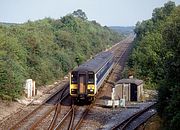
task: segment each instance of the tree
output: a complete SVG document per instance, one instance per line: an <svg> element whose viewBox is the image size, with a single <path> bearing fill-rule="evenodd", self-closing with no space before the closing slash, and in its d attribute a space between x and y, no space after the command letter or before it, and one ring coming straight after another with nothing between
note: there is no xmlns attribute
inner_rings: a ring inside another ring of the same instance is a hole
<svg viewBox="0 0 180 130"><path fill-rule="evenodd" d="M154 9L151 19L142 22L138 22L135 29L136 36L135 41L135 47L129 60L129 69L134 70L136 78L142 78L145 80L145 84L152 88L158 88L158 105L157 109L159 114L164 120L164 129L168 129L175 130L179 129L180 125L179 123L180 117L180 58L180 32L180 6L176 7L174 2L170 1L166 3L165 2L164 7Z"/></svg>
<svg viewBox="0 0 180 130"><path fill-rule="evenodd" d="M0 30L0 70L0 96L1 98L11 100L18 97L22 94L23 81L24 81L27 74L26 69L27 71L26 64L26 50L21 46L23 45L19 44L17 38L14 38L11 33L11 32L8 31L8 28L3 28L5 29Z"/></svg>
<svg viewBox="0 0 180 130"><path fill-rule="evenodd" d="M152 19L155 23L157 20L165 20L166 17L170 15L173 10L176 6L175 7L175 2L170 1L166 3L165 2L164 7L158 8L156 8L153 10Z"/></svg>
<svg viewBox="0 0 180 130"><path fill-rule="evenodd" d="M85 11L84 13L81 9L77 9L79 10L73 12L73 14L72 12L73 16L78 17L84 20L87 20L88 19L85 13Z"/></svg>

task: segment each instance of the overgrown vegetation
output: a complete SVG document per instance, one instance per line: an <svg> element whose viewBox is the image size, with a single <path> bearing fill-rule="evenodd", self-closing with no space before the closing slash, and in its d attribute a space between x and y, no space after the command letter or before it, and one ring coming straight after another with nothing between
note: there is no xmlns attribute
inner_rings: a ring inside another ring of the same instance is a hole
<svg viewBox="0 0 180 130"><path fill-rule="evenodd" d="M139 78L145 80L146 84L149 88L158 88L159 92L158 99L159 102L158 107L158 111L161 116L164 120L164 125L165 129L172 130L176 130L180 128L179 119L180 121L180 6L176 6L174 2L169 1L168 3L164 4L164 7L154 9L151 19L142 22L138 22L135 29L136 36L135 43L135 47L130 58L128 63L129 69L129 73L134 75Z"/></svg>
<svg viewBox="0 0 180 130"><path fill-rule="evenodd" d="M29 21L26 23L18 25L0 25L0 97L4 99L13 99L18 97L22 94L23 90L23 83L27 78L31 78L36 81L36 86L47 84L55 80L60 78L76 66L97 53L103 50L122 39L122 36L112 31L107 27L103 27L95 21L88 21L85 14L82 10L78 10L73 12L73 14L68 15L56 20L49 18L47 18L33 22Z"/></svg>

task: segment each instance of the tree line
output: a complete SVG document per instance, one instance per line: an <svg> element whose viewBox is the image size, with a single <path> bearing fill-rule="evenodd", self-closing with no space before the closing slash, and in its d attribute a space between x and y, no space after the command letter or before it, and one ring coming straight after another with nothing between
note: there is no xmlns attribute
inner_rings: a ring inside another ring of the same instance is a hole
<svg viewBox="0 0 180 130"><path fill-rule="evenodd" d="M65 16L59 19L43 18L45 19L34 21L35 22L29 21L22 24L0 25L0 98L5 99L12 100L19 97L23 94L23 84L26 78L30 78L36 81L36 86L44 85L51 83L55 80L60 79L76 66L80 64L88 59L92 56L101 51L111 46L123 38L123 36L116 33L112 31L107 27L103 27L95 21L88 21L85 13L81 10L77 10L72 13Z"/></svg>
<svg viewBox="0 0 180 130"><path fill-rule="evenodd" d="M158 89L158 112L160 116L164 119L164 129L171 130L176 130L180 128L179 119L180 121L180 6L176 6L174 2L170 1L165 3L163 7L157 8L153 10L152 17L151 19L140 22L137 23L134 31L136 35L134 48L128 62L128 70L126 74L134 75L139 78L143 79L145 81L146 87L151 88Z"/></svg>

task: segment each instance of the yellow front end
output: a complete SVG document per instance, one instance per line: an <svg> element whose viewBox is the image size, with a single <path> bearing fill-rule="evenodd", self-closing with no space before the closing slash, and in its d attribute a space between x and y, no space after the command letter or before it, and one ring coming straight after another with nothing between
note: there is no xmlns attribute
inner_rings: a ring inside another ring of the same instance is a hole
<svg viewBox="0 0 180 130"><path fill-rule="evenodd" d="M94 96L95 94L95 85L93 84L88 84L88 88L87 86L88 90L87 89L88 96Z"/></svg>
<svg viewBox="0 0 180 130"><path fill-rule="evenodd" d="M73 97L77 97L78 95L77 96L78 88L78 84L70 84L70 95Z"/></svg>

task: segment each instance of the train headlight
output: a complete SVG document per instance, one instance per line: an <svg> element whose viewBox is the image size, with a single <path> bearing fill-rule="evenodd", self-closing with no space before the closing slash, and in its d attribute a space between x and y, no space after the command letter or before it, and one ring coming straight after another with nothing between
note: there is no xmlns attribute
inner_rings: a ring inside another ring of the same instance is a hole
<svg viewBox="0 0 180 130"><path fill-rule="evenodd" d="M94 89L88 89L88 94L94 94Z"/></svg>
<svg viewBox="0 0 180 130"><path fill-rule="evenodd" d="M90 92L93 92L95 90L91 89L90 88Z"/></svg>

